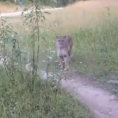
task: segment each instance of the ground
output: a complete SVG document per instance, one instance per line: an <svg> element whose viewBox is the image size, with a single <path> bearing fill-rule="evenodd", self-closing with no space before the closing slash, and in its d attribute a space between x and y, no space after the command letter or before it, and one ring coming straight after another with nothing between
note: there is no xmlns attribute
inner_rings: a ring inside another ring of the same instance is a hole
<svg viewBox="0 0 118 118"><path fill-rule="evenodd" d="M61 84L63 88L64 88L70 93L75 96L84 104L88 106L95 115L96 117L101 118L117 118L118 116L118 111L117 113L118 107L118 98L114 95L108 91L103 87L95 81L95 82L89 80L91 79L83 77L82 77L77 74L73 74L72 72L70 73L68 74L70 75L68 75L66 80L62 80L62 82Z"/></svg>

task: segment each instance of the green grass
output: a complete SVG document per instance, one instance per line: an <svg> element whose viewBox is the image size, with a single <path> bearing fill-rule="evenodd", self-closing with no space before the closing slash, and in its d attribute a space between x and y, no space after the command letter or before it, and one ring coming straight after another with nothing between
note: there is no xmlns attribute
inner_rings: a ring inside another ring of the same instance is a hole
<svg viewBox="0 0 118 118"><path fill-rule="evenodd" d="M116 19L110 19L107 21L103 21L103 23L96 27L88 29L86 28L79 29L72 33L75 45L73 52L74 57L72 58L73 62L72 63L74 67L75 68L76 68L79 73L87 76L92 77L101 82L107 85L108 89L110 87L111 91L114 87L116 89L115 92L116 94L118 89L116 86L115 86L108 84L107 84L108 80L118 80L118 60L117 62L118 54L118 29L117 25L118 25L117 21L114 20ZM116 17L117 19L117 16ZM109 21L110 20L112 21Z"/></svg>
<svg viewBox="0 0 118 118"><path fill-rule="evenodd" d="M10 118L8 117L15 118L83 118L87 117L88 118L92 118L92 117L88 109L87 109L73 97L69 95L65 92L60 89L56 88L55 87L52 83L49 82L49 83L43 81L38 78L36 79L35 83L35 87L33 92L30 90L31 86L30 76L26 76L26 78L25 79L21 78L20 74L18 73L15 74L14 79L10 80L6 74L6 72L0 69L0 118Z"/></svg>
<svg viewBox="0 0 118 118"><path fill-rule="evenodd" d="M52 55L49 50L51 47L51 50L55 50L55 39L56 35L63 35L68 34L72 36L74 44L73 47L71 66L75 70L80 74L85 75L88 77L93 78L99 81L103 84L104 84L111 90L115 91L115 93L117 93L118 87L115 86L107 83L107 81L111 79L118 80L118 60L117 62L118 56L118 20L117 22L118 14L116 13L117 7L115 6L117 3L111 1L106 3L110 7L106 7L104 2L102 8L98 1L95 2L91 1L92 2L87 1L89 2L84 2L79 4L77 3L68 7L67 7L60 11L53 12L49 15L46 15L46 19L44 23L43 22L44 27L43 31L41 33L41 41L42 39L40 46L40 65L41 69L45 70L47 63L42 63L42 61L47 60L47 56L49 56L53 57L53 58L50 65L50 71L54 71L57 69L57 65L55 68L55 60L57 60L55 51ZM8 19L10 23L14 22L14 25L18 31L20 30L21 26L21 22L18 17L16 21L16 19L12 20ZM25 35L29 32L24 30L20 33L27 37L26 45L28 46L29 40L27 35ZM22 30L23 28L25 26L22 26ZM88 8L91 7L91 9ZM49 30L44 30L47 29Z"/></svg>
<svg viewBox="0 0 118 118"><path fill-rule="evenodd" d="M117 64L117 55L118 51L117 47L118 43L117 38L118 36L117 31L118 33L118 28L113 26L109 26L107 29L103 24L103 27L99 27L92 29L81 29L77 31L79 32L73 33L73 34L75 41L76 47L74 52L76 57L75 60L80 59L80 62L82 62L82 66L80 63L79 65L84 67L84 65L86 65L84 70L83 71L85 75L86 71L88 73L93 74L99 77L105 76L111 78L112 74L115 76L115 74L117 79L117 73L114 72L117 71L118 67L117 69L118 62ZM81 68L78 68L78 71L81 71ZM114 73L108 73L112 71ZM85 69L85 73L84 71Z"/></svg>

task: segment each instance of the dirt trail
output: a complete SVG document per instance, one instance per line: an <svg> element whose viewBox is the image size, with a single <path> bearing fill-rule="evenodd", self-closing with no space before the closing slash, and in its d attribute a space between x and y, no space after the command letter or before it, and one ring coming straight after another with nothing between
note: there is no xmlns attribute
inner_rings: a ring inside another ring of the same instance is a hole
<svg viewBox="0 0 118 118"><path fill-rule="evenodd" d="M80 76L72 76L70 80L70 77L65 80L62 80L61 82L61 86L67 90L67 91L73 95L75 95L79 100L80 101L85 105L89 107L87 108L91 108L89 109L94 113L97 118L118 118L118 100L116 96L111 94L111 93L106 90L103 89L95 86L95 85L90 84L90 82L87 82L85 78L81 78Z"/></svg>
<svg viewBox="0 0 118 118"><path fill-rule="evenodd" d="M0 17L17 17L22 15L22 11L20 11L18 12L5 13L0 13ZM42 13L43 12L49 11L49 12L58 10L62 10L64 8L59 7L61 8L49 8L41 9ZM24 14L28 14L32 11L31 10L27 10L29 11L24 12Z"/></svg>

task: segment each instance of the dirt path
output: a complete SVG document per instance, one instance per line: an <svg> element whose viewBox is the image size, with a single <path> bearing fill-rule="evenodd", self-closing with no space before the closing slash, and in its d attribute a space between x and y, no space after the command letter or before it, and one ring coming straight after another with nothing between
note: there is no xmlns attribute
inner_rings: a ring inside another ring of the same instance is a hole
<svg viewBox="0 0 118 118"><path fill-rule="evenodd" d="M118 100L116 96L111 94L111 93L106 90L103 89L95 86L95 85L90 84L90 82L86 81L86 79L79 76L72 76L66 79L67 80L62 80L61 82L61 86L67 90L67 91L73 95L75 95L79 100L80 101L85 105L89 107L87 108L91 108L89 109L94 113L97 118L118 118Z"/></svg>
<svg viewBox="0 0 118 118"><path fill-rule="evenodd" d="M8 13L0 13L0 17L15 17L23 15L22 14L21 10L20 12L16 12ZM46 9L41 9L43 13L44 12L49 11L49 12L58 10L62 10L64 8L44 8ZM27 14L31 12L31 10L26 11L28 12L24 12L24 14Z"/></svg>

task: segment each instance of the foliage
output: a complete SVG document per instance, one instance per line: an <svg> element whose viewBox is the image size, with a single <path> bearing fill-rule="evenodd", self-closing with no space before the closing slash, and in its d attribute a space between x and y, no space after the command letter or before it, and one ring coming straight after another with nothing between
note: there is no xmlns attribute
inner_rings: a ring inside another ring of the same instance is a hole
<svg viewBox="0 0 118 118"><path fill-rule="evenodd" d="M72 3L78 0L37 0L38 3L40 4L48 5L48 6L51 5L52 6L53 5L53 6L65 6L65 5ZM19 1L23 2L21 4L29 4L29 1L31 2L33 2L33 0L2 0L2 1L9 1L14 3L19 3ZM34 1L36 1L34 0Z"/></svg>
<svg viewBox="0 0 118 118"><path fill-rule="evenodd" d="M0 70L0 78L1 76L0 83L0 117L3 118L10 118L8 117L17 118L29 118L27 117L34 118L53 118L57 117L60 118L64 117L73 118L79 118L79 117L83 118L87 117L88 118L92 118L88 110L87 110L74 98L70 96L66 93L62 91L60 90L62 89L57 89L51 82L47 83L44 81L40 80L40 78L37 78L35 82L35 87L33 92L30 91L30 77L28 74L25 79L21 78L21 77L18 72L15 75L15 83L13 84L12 85L10 80L9 82L9 78L6 76L6 72L1 69Z"/></svg>
<svg viewBox="0 0 118 118"><path fill-rule="evenodd" d="M17 69L15 66L15 63L19 63L19 66L21 62L20 58L21 58L20 52L19 43L17 36L18 38L17 32L14 31L16 30L14 30L12 25L9 24L6 20L1 17L0 22L0 43L1 41L0 49L1 47L0 59L1 65L5 68L6 72L6 73L9 77L11 80L12 81L14 77L14 75ZM20 65L19 69L21 67Z"/></svg>
<svg viewBox="0 0 118 118"><path fill-rule="evenodd" d="M31 11L29 14L25 14L28 10L29 9L24 9L23 16L25 16L23 19L23 26L26 26L28 29L28 34L24 35L29 38L25 39L20 33L20 31L16 32L18 31L10 24L6 21L6 19L1 18L0 25L0 40L2 43L1 47L0 66L0 118L10 118L8 117L17 118L29 118L27 117L34 118L53 118L57 117L59 118L64 117L73 118L77 117L86 118L84 117L92 118L91 115L88 110L84 107L74 98L70 96L65 92L62 91L59 87L60 77L57 76L61 76L60 73L57 75L56 74L49 78L48 76L48 72L50 68L48 68L51 62L51 58L50 56L45 54L45 60L47 60L47 62L45 62L46 66L46 73L48 81L46 80L41 80L40 75L40 68L42 69L39 65L39 63L43 63L39 56L41 56L41 53L45 50L41 50L46 40L48 53L52 56L52 54L51 50L48 50L50 47L50 42L46 36L46 38L44 37L46 32L42 29L42 23L45 19L44 15L43 14L40 9L40 7L36 2L31 3L33 4ZM31 64L29 70L27 70L27 64ZM21 26L20 24L20 28L21 30ZM25 27L22 28L25 29Z"/></svg>

